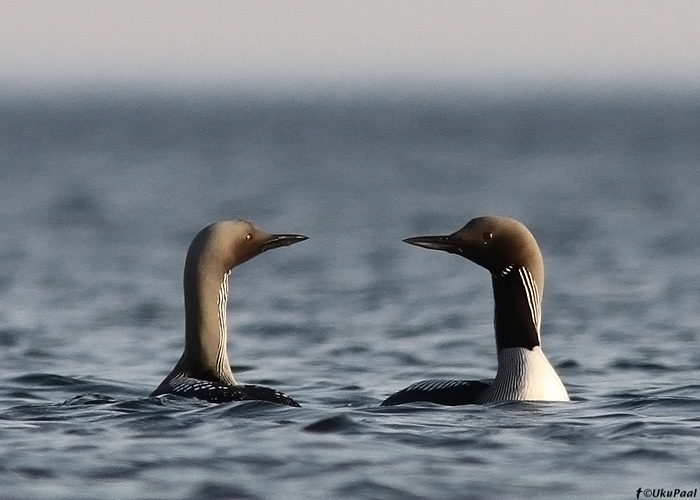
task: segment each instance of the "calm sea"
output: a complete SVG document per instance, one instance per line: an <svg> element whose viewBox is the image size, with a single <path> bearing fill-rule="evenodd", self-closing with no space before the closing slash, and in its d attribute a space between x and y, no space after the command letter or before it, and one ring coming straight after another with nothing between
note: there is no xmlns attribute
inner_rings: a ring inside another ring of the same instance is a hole
<svg viewBox="0 0 700 500"><path fill-rule="evenodd" d="M310 99L215 96L68 98L0 101L0 496L3 500L82 499L472 499L545 498L635 499L666 491L700 488L700 96L666 94L551 96L544 94L487 99L457 94L447 97ZM422 378L489 378L496 365L489 273L466 260L401 243L408 236L447 233L483 214L509 215L526 223L540 242L547 270L543 314L543 347L573 396L571 403L522 403L448 408L425 404L380 409L383 397ZM213 405L183 399L146 397L177 361L183 346L182 264L190 239L210 221L246 217L267 231L306 233L308 242L265 254L233 271L229 307L229 352L238 380L282 389L304 405L299 409L254 402Z"/></svg>

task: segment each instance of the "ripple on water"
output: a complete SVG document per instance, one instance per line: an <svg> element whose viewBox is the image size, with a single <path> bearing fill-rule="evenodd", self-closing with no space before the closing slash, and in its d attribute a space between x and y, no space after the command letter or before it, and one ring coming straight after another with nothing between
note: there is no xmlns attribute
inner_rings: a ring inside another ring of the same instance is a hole
<svg viewBox="0 0 700 500"><path fill-rule="evenodd" d="M365 427L349 416L345 414L341 414L323 418L302 427L304 431L315 433L346 433L350 432L354 433L361 432Z"/></svg>

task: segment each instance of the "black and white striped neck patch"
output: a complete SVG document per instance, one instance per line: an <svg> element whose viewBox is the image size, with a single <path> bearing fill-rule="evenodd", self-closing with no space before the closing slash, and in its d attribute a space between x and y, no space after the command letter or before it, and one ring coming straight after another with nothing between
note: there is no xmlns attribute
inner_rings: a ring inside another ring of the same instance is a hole
<svg viewBox="0 0 700 500"><path fill-rule="evenodd" d="M509 265L497 273L497 277L501 278L505 277L511 273L515 267L514 265Z"/></svg>
<svg viewBox="0 0 700 500"><path fill-rule="evenodd" d="M496 274L493 277L499 280L510 276L515 270L523 287L531 315L533 324L539 337L541 321L541 314L540 293L533 277L529 270L525 267L517 267L514 265L508 265Z"/></svg>
<svg viewBox="0 0 700 500"><path fill-rule="evenodd" d="M533 323L539 337L540 333L541 315L541 311L540 294L537 285L530 272L524 267L519 267L518 271L526 296Z"/></svg>

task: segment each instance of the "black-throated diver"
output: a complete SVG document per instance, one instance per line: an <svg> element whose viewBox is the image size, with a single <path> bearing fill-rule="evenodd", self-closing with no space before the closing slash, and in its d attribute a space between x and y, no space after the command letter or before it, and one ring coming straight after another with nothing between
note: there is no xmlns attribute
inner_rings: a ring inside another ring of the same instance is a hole
<svg viewBox="0 0 700 500"><path fill-rule="evenodd" d="M185 349L173 370L153 392L151 396L170 394L196 398L216 403L249 400L260 400L293 406L300 406L296 401L279 391L266 387L237 383L232 373L227 353L227 335L226 312L228 289L228 276L233 268L268 250L297 243L306 240L306 236L294 234L269 234L254 227L250 222L242 220L228 220L212 224L203 229L195 236L187 252L183 279L185 310Z"/></svg>
<svg viewBox="0 0 700 500"><path fill-rule="evenodd" d="M478 404L503 401L568 401L569 397L562 382L542 351L540 333L542 296L544 280L544 267L540 250L534 237L522 223L506 217L487 216L472 219L461 229L450 235L413 237L403 241L424 248L444 251L462 256L487 269L491 274L495 305L495 329L498 363L495 379L489 382L462 380L425 380L414 384L388 397L381 406L423 401L446 405Z"/></svg>

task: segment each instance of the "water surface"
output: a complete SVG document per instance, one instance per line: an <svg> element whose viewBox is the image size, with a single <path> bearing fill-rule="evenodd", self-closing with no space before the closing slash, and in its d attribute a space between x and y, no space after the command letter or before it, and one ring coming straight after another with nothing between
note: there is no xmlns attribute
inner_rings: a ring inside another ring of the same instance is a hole
<svg viewBox="0 0 700 500"><path fill-rule="evenodd" d="M201 499L354 498L381 499L635 498L637 488L700 488L700 354L698 350L700 261L700 101L676 96L533 97L484 102L466 95L440 99L426 97L321 102L233 97L77 99L0 102L0 447L0 496L4 499ZM463 259L402 244L404 237L453 232L473 217L490 213L513 216L531 227L545 255L546 280L543 316L543 347L574 398L571 403L515 403L449 408L425 404L379 408L386 395L424 377L488 378L496 371L489 273ZM148 394L174 365L183 347L182 265L189 241L206 223L233 217L249 218L267 231L306 233L308 242L262 255L233 271L229 307L230 355L238 380L277 387L301 402L303 409L253 402L214 405L168 397L149 400Z"/></svg>

